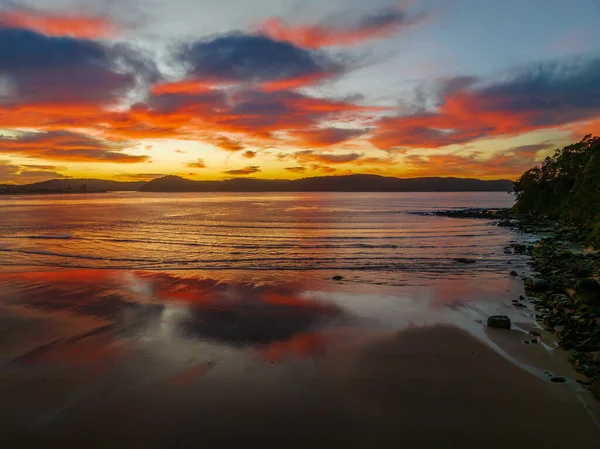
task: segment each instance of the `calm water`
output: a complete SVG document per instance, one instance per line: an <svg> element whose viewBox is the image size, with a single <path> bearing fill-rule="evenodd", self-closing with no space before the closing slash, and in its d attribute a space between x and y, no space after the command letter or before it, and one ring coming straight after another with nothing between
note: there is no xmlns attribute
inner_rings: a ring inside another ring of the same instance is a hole
<svg viewBox="0 0 600 449"><path fill-rule="evenodd" d="M525 256L505 254L505 245L529 238L489 221L452 219L416 213L460 207L508 207L513 201L506 193L386 194L164 194L116 193L98 195L0 197L0 433L15 447L93 447L196 448L242 447L251 441L262 448L352 447L441 447L450 440L465 448L479 448L483 438L493 447L593 448L597 433L580 400L564 389L580 387L574 381L559 385L548 382L553 373L572 377L570 366L555 359L551 344L523 344L535 326L531 304L516 308L512 302L524 293L521 279L509 273L528 274ZM486 317L495 314L507 314L516 325L512 332L485 327ZM460 264L456 258L476 258L475 264ZM528 419L515 419L516 409Z"/></svg>
<svg viewBox="0 0 600 449"><path fill-rule="evenodd" d="M484 275L504 270L510 257L503 252L503 247L516 237L512 232L482 220L462 220L413 214L443 209L471 207L510 207L514 201L511 195L495 193L374 193L178 194L117 193L94 195L4 197L0 199L2 230L0 237L0 264L3 270L30 268L91 268L178 271L200 271L223 270L252 271L255 277L277 276L286 280L302 277L326 278L338 273L361 282L405 285L439 277ZM477 258L478 264L466 266L455 263L458 257Z"/></svg>

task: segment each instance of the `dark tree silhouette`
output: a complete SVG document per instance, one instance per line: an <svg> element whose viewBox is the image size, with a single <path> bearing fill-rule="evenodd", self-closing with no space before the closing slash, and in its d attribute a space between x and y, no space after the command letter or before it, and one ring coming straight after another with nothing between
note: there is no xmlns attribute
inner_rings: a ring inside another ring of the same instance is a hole
<svg viewBox="0 0 600 449"><path fill-rule="evenodd" d="M600 138L587 135L581 141L558 150L552 157L547 157L541 166L535 167L525 172L515 184L514 189L517 199L514 212L561 219L577 225L582 229L583 239L596 246L600 246Z"/></svg>

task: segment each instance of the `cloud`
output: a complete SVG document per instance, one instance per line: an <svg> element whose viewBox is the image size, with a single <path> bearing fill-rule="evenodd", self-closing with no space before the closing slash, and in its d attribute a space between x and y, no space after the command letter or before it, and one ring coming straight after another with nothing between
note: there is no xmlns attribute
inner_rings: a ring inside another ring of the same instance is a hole
<svg viewBox="0 0 600 449"><path fill-rule="evenodd" d="M244 149L244 144L238 140L219 133L227 133L237 136L244 136L245 142L252 141L255 145L261 140L273 140L275 132L317 127L323 120L349 120L358 118L383 109L379 107L358 105L343 99L314 98L297 92L289 91L266 92L250 89L235 89L230 92L217 89L193 94L184 93L151 95L146 104L138 104L126 113L106 113L97 117L80 116L70 126L85 127L85 120L93 120L105 124L109 133L124 138L165 138L169 137L202 140L227 151L239 151Z"/></svg>
<svg viewBox="0 0 600 449"><path fill-rule="evenodd" d="M292 43L301 47L313 49L334 46L352 46L372 40L387 38L421 23L431 15L423 13L415 14L408 13L401 5L385 9L360 17L349 17L342 15L337 15L317 24L303 24L293 25L285 22L280 18L273 18L269 19L259 26L259 32L274 39Z"/></svg>
<svg viewBox="0 0 600 449"><path fill-rule="evenodd" d="M548 150L554 148L554 144L547 142L546 143L534 144L519 146L511 148L505 151L505 152L514 154L520 156L524 156L528 157L535 158L538 152L544 150Z"/></svg>
<svg viewBox="0 0 600 449"><path fill-rule="evenodd" d="M486 157L482 152L474 152L470 155L452 154L408 155L403 157L403 161L407 174L414 176L463 176L484 178L497 177L504 177L514 179L537 163L536 155L539 151L549 149L554 146L549 143L540 143L509 148Z"/></svg>
<svg viewBox="0 0 600 449"><path fill-rule="evenodd" d="M5 160L0 160L0 183L4 182L15 183L31 183L49 179L64 178L65 176L55 171L63 168L49 165L17 165Z"/></svg>
<svg viewBox="0 0 600 449"><path fill-rule="evenodd" d="M214 145L221 149L232 152L240 151L244 149L244 145L240 142L236 140L231 139L225 136L216 136L208 142Z"/></svg>
<svg viewBox="0 0 600 449"><path fill-rule="evenodd" d="M38 108L42 105L57 107L89 105L97 111L104 106L117 104L142 80L155 80L159 75L154 63L141 52L122 44L109 46L97 42L67 37L52 37L21 29L0 29L0 76L6 80L9 87L9 94L3 100L3 107L31 105Z"/></svg>
<svg viewBox="0 0 600 449"><path fill-rule="evenodd" d="M419 111L413 114L384 118L378 121L371 142L378 148L387 150L402 147L433 148L470 142L486 136L508 136L543 129L561 127L600 116L600 59L582 58L575 60L539 64L530 66L505 79L491 83L473 79L464 83L464 78L457 79L445 83L441 104L437 110L430 112Z"/></svg>
<svg viewBox="0 0 600 449"><path fill-rule="evenodd" d="M295 152L292 156L295 160L303 163L316 162L314 163L337 164L341 164L354 162L362 158L364 155L357 153L338 154L318 153L311 150Z"/></svg>
<svg viewBox="0 0 600 449"><path fill-rule="evenodd" d="M118 31L118 27L105 17L88 15L73 13L59 13L61 14L33 10L20 7L16 9L0 11L0 28L13 28L26 29L50 36L65 36L92 39L102 37L113 37Z"/></svg>
<svg viewBox="0 0 600 449"><path fill-rule="evenodd" d="M118 175L118 178L125 180L140 181L147 181L163 177L168 175L161 173L124 173Z"/></svg>
<svg viewBox="0 0 600 449"><path fill-rule="evenodd" d="M252 159L256 157L257 153L256 151L248 150L242 154L242 156L247 159Z"/></svg>
<svg viewBox="0 0 600 449"><path fill-rule="evenodd" d="M307 50L286 42L282 42L260 35L230 34L207 40L202 40L180 46L177 58L178 62L186 67L190 80L183 80L184 86L195 88L211 83L217 84L230 83L265 83L266 90L279 90L285 88L299 87L308 84L313 84L325 78L339 74L343 71L343 65L324 54ZM195 84L194 80L198 80L201 84Z"/></svg>
<svg viewBox="0 0 600 449"><path fill-rule="evenodd" d="M329 127L327 128L318 128L297 130L292 132L291 135L302 143L312 147L325 147L337 144L365 134L368 131L364 129L353 129Z"/></svg>
<svg viewBox="0 0 600 449"><path fill-rule="evenodd" d="M311 164L311 170L315 171L319 171L326 174L329 174L337 172L337 169L333 167L326 166L321 164Z"/></svg>
<svg viewBox="0 0 600 449"><path fill-rule="evenodd" d="M203 159L197 159L197 161L188 163L185 165L189 168L197 168L201 169L206 168L206 165Z"/></svg>
<svg viewBox="0 0 600 449"><path fill-rule="evenodd" d="M84 134L67 131L51 131L47 132L23 132L14 137L0 136L0 153L9 154L24 157L40 158L50 160L81 162L97 162L130 163L146 162L150 160L150 156L138 156L125 154L120 151L133 147L133 143L124 141L109 141Z"/></svg>
<svg viewBox="0 0 600 449"><path fill-rule="evenodd" d="M286 167L285 170L286 170L293 173L303 173L306 171L306 167L300 166L296 166L294 167Z"/></svg>
<svg viewBox="0 0 600 449"><path fill-rule="evenodd" d="M245 176L260 172L261 171L259 167L260 166L247 166L246 168L240 169L227 170L223 172L223 173L231 175L240 176Z"/></svg>

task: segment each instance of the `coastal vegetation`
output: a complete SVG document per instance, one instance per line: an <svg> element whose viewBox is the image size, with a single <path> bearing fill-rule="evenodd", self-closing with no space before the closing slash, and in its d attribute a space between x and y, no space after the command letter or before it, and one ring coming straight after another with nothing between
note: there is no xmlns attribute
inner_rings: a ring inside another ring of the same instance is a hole
<svg viewBox="0 0 600 449"><path fill-rule="evenodd" d="M517 200L513 213L556 219L572 225L576 228L578 240L600 247L600 138L588 135L580 141L557 150L554 155L545 159L542 164L526 171L515 184L513 189Z"/></svg>

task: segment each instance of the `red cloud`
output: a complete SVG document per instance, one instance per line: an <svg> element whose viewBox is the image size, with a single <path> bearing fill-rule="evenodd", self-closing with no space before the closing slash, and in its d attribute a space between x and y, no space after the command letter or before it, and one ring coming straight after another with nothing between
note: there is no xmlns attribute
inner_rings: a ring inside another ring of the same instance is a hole
<svg viewBox="0 0 600 449"><path fill-rule="evenodd" d="M131 142L105 140L83 134L66 131L49 131L47 132L23 133L15 137L0 137L0 153L50 160L84 162L138 163L150 161L150 157L124 154L120 151L134 146Z"/></svg>
<svg viewBox="0 0 600 449"><path fill-rule="evenodd" d="M17 10L13 11L6 11L0 12L0 27L26 29L50 36L65 36L92 39L102 37L109 37L117 34L117 27L105 17L95 16L89 16L81 14L55 14L29 10Z"/></svg>
<svg viewBox="0 0 600 449"><path fill-rule="evenodd" d="M332 46L353 46L366 41L375 40L390 37L423 21L429 15L423 14L411 16L402 9L402 4L397 7L385 9L370 15L347 21L343 21L338 17L329 19L319 24L313 24L291 25L276 17L267 20L258 27L260 33L280 41L286 41L305 48L315 49Z"/></svg>
<svg viewBox="0 0 600 449"><path fill-rule="evenodd" d="M469 142L485 136L515 135L537 130L562 127L586 120L597 119L600 115L600 84L596 82L600 71L600 59L577 60L569 64L539 64L517 73L511 78L494 83L483 84L480 80L465 77L448 80L441 87L443 104L435 111L418 113L402 116L384 118L378 121L371 141L376 147L386 150L402 147L432 148Z"/></svg>

